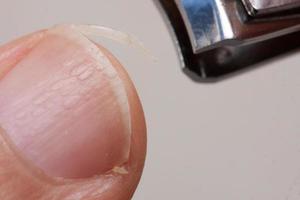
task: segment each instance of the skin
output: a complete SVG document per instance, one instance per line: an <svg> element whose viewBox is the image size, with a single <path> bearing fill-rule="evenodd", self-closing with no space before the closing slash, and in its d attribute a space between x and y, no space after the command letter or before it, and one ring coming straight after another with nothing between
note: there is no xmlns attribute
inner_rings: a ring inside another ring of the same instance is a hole
<svg viewBox="0 0 300 200"><path fill-rule="evenodd" d="M83 199L88 200L126 200L131 198L137 186L141 176L144 164L146 152L146 128L143 110L135 88L128 75L122 66L113 55L104 48L99 45L98 46L116 69L119 76L123 82L127 93L131 118L131 129L132 129L129 159L123 167L127 169L127 173L121 173L110 171L98 175L92 178L72 179L56 178L48 175L23 158L20 152L16 149L4 130L0 128L0 199L11 200L16 200L20 199L27 200L65 200L63 199L79 200ZM29 45L29 40L32 40L32 35L36 36L31 44L37 43L45 37L44 31L40 31L0 47L0 81L11 69L14 65L24 58L34 45Z"/></svg>

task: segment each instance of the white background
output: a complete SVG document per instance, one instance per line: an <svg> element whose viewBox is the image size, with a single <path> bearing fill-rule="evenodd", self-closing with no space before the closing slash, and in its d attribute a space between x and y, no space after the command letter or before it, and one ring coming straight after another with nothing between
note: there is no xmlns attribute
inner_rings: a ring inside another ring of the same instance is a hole
<svg viewBox="0 0 300 200"><path fill-rule="evenodd" d="M299 53L295 53L270 62L252 71L216 84L197 84L188 79L181 71L177 55L172 41L165 24L157 9L150 0L54 0L48 1L28 0L24 1L14 0L7 1L1 0L0 13L0 21L1 27L0 42L3 43L23 34L60 23L83 23L105 25L129 32L139 37L158 59L156 63L145 57L137 51L105 41L103 42L121 61L125 65L136 85L143 103L146 115L148 127L149 145L147 161L144 175L134 199L139 200L193 200L197 199L210 200L300 200L300 126L299 121L300 109L300 70L299 66L300 62Z"/></svg>

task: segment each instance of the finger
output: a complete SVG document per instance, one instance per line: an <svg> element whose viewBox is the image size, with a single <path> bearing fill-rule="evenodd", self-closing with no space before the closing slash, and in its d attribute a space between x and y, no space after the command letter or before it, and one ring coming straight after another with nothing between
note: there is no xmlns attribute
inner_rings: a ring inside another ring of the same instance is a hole
<svg viewBox="0 0 300 200"><path fill-rule="evenodd" d="M64 199L74 195L80 199L112 199L129 199L135 189L140 177L143 166L145 154L145 125L142 109L135 90L128 76L117 60L106 50L102 47L95 45L82 35L69 27L61 27L44 31L25 37L18 41L5 46L0 49L0 62L1 66L0 81L0 124L4 129L2 143L5 147L3 164L0 173L8 171L16 177L10 185L16 188L16 195L32 199L30 191L34 190L35 198ZM0 195L7 195L7 188L2 190L0 186ZM78 180L69 180L65 178L81 178ZM22 176L23 184L18 181ZM89 178L97 174L97 178ZM24 184L28 181L32 184ZM41 169L43 173L38 173ZM26 195L23 191L28 191Z"/></svg>

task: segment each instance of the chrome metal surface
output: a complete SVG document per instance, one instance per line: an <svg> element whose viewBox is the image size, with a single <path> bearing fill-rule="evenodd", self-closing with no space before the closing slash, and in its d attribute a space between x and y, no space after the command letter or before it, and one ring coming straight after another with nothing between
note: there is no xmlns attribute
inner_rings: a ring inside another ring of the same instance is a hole
<svg viewBox="0 0 300 200"><path fill-rule="evenodd" d="M176 4L180 11L188 30L190 36L194 51L199 52L211 48L216 44L220 42L234 37L233 29L229 21L229 17L226 13L223 6L221 1L203 0L176 0Z"/></svg>
<svg viewBox="0 0 300 200"><path fill-rule="evenodd" d="M269 14L277 12L280 12L291 9L295 9L299 7L300 7L300 0L241 0L245 3L246 7L251 15L256 16L254 15Z"/></svg>
<svg viewBox="0 0 300 200"><path fill-rule="evenodd" d="M266 21L258 23L254 23L246 22L248 17L244 10L243 5L236 0L176 0L176 3L183 17L183 19L188 31L194 51L197 53L220 46L229 45L242 45L249 43L258 42L267 38L269 39L283 35L289 32L300 30L300 18L283 20L270 21Z"/></svg>
<svg viewBox="0 0 300 200"><path fill-rule="evenodd" d="M294 49L300 47L300 17L260 18L251 17L246 10L244 5L241 0L156 0L165 15L172 29L175 33L175 40L179 47L180 53L184 61L185 70L191 71L199 76L201 80L219 78L267 59Z"/></svg>

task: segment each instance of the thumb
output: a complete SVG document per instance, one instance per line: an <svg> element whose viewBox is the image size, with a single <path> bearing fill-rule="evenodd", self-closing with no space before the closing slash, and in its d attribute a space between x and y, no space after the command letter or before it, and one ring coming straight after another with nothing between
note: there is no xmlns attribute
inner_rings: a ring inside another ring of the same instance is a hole
<svg viewBox="0 0 300 200"><path fill-rule="evenodd" d="M134 87L120 63L103 47L96 45L71 27L63 26L41 31L0 47L0 124L2 128L0 132L0 199L96 199L103 200L118 199L123 200L130 199L139 181L144 163L146 142L144 116L139 100Z"/></svg>

